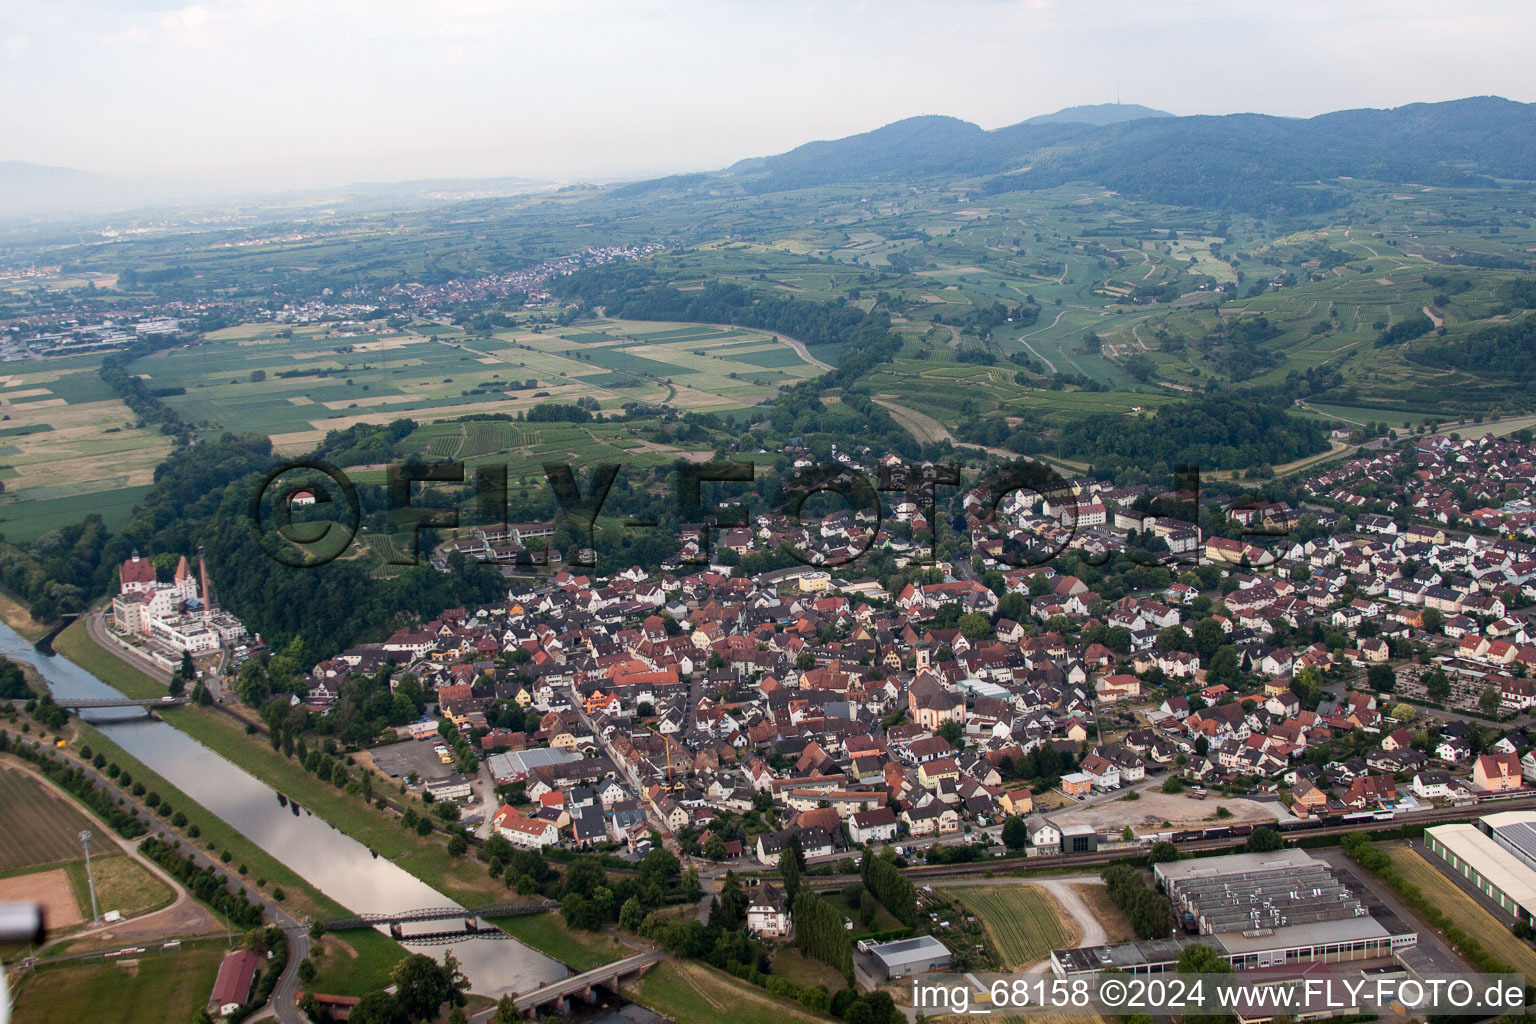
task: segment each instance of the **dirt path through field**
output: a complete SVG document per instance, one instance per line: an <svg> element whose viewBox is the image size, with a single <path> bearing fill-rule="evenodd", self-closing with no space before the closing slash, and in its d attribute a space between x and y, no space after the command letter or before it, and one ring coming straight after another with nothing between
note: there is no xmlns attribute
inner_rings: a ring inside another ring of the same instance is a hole
<svg viewBox="0 0 1536 1024"><path fill-rule="evenodd" d="M1020 336L1018 340L1024 347L1047 367L1054 376L1058 371L1056 365L1037 351L1026 339L1054 328L1065 314L1067 310L1061 310L1050 325Z"/></svg>

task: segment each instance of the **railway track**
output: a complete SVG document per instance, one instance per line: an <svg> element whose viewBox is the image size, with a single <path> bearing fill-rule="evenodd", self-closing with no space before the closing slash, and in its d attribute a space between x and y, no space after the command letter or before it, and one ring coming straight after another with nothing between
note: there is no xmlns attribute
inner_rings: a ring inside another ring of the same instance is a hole
<svg viewBox="0 0 1536 1024"><path fill-rule="evenodd" d="M1053 871L1059 868L1073 870L1107 864L1140 855L1146 850L1123 848L1089 853L1049 855L1027 858L996 858L960 864L910 866L902 869L903 874L914 880L1037 870ZM1395 815L1392 819L1363 823L1355 822L1282 829L1282 836L1287 839L1340 836L1357 832L1385 832L1397 827L1463 821L1494 810L1536 808L1536 796L1519 799L1486 801L1473 807L1443 808ZM1247 840L1247 835L1176 842L1176 847L1182 852L1202 852L1240 848ZM856 874L804 875L804 883L815 888L840 886L860 877Z"/></svg>

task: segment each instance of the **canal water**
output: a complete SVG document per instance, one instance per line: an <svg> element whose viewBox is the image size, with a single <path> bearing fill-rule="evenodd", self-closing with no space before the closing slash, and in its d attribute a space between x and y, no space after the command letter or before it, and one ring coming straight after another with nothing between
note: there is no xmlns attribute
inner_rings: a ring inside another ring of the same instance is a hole
<svg viewBox="0 0 1536 1024"><path fill-rule="evenodd" d="M395 913L416 909L457 906L455 902L390 861L375 857L365 846L305 810L296 815L278 803L274 789L170 725L132 708L88 710L84 717L140 761L300 875L320 891L355 913ZM451 948L474 992L495 998L509 992L526 993L570 974L564 965L513 939L467 939L448 945L404 945L438 959ZM35 666L57 698L112 698L124 696L65 657L42 654L16 632L0 622L0 655ZM420 931L434 926L416 925Z"/></svg>

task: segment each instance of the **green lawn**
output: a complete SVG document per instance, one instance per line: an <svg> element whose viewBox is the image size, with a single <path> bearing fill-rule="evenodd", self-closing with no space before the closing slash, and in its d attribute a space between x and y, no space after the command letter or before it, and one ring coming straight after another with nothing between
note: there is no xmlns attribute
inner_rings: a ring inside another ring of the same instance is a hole
<svg viewBox="0 0 1536 1024"><path fill-rule="evenodd" d="M373 929L359 929L325 935L318 945L311 947L311 957L318 970L313 982L305 986L305 990L332 995L359 996L391 985L390 970L409 952L391 937Z"/></svg>
<svg viewBox="0 0 1536 1024"><path fill-rule="evenodd" d="M125 854L92 857L91 874L101 912L119 911L126 919L169 906L176 899L176 894L142 865ZM82 908L90 906L90 891L83 859L66 865L71 885Z"/></svg>
<svg viewBox="0 0 1536 1024"><path fill-rule="evenodd" d="M820 986L833 994L845 987L845 980L837 970L822 962L805 956L792 946L787 946L774 951L770 973L792 980L803 988Z"/></svg>
<svg viewBox="0 0 1536 1024"><path fill-rule="evenodd" d="M680 1024L718 1024L722 1019L734 1024L821 1024L832 1019L770 995L764 990L697 962L668 960L656 965L637 982L626 986L625 995Z"/></svg>
<svg viewBox="0 0 1536 1024"><path fill-rule="evenodd" d="M584 971L601 964L612 962L630 954L631 950L605 934L585 931L568 927L557 911L548 913L488 919L494 924L526 944L550 956L578 972Z"/></svg>
<svg viewBox="0 0 1536 1024"><path fill-rule="evenodd" d="M13 1020L17 1024L156 1024L190 1021L207 1000L225 951L223 941L206 945L184 945L179 953L97 963L46 968L18 979Z"/></svg>

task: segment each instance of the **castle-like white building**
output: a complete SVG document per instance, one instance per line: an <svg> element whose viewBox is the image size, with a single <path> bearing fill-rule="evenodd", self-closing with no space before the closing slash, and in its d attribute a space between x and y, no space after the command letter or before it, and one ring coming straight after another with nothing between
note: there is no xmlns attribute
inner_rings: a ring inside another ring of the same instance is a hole
<svg viewBox="0 0 1536 1024"><path fill-rule="evenodd" d="M184 651L195 653L216 650L223 644L237 642L246 636L245 627L237 618L215 607L203 558L199 555L199 573L193 573L185 556L181 556L171 584L159 582L152 562L136 553L119 568L120 593L113 598L113 618L118 631L145 638L153 644L177 653Z"/></svg>

